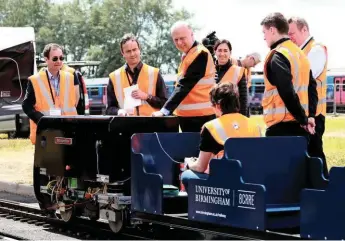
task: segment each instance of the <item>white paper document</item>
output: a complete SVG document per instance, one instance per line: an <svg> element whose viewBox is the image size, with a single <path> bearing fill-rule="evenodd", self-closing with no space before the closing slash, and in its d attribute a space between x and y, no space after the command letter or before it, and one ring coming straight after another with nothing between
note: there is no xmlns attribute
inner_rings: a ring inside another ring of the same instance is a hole
<svg viewBox="0 0 345 241"><path fill-rule="evenodd" d="M61 109L55 108L53 108L49 110L49 115L52 116L61 116Z"/></svg>
<svg viewBox="0 0 345 241"><path fill-rule="evenodd" d="M142 103L143 102L139 99L136 99L131 96L132 92L139 89L138 85L134 85L126 88L124 88L124 96L125 94L124 101L124 109L127 110L132 109L136 107L141 105Z"/></svg>

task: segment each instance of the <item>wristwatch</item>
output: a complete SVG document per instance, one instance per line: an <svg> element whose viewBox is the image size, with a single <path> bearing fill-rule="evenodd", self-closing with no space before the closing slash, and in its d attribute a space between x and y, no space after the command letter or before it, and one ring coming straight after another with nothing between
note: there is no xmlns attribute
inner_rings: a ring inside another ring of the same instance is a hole
<svg viewBox="0 0 345 241"><path fill-rule="evenodd" d="M152 99L152 95L150 94L149 94L147 100L151 100Z"/></svg>

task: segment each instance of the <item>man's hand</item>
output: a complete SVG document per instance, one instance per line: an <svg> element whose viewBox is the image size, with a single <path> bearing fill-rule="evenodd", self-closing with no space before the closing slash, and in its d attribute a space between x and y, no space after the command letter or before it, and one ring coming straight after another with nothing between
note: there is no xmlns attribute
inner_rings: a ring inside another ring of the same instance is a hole
<svg viewBox="0 0 345 241"><path fill-rule="evenodd" d="M308 124L303 126L302 127L308 132L313 135L314 133L315 135L315 119L313 117L309 117L311 118L308 118Z"/></svg>
<svg viewBox="0 0 345 241"><path fill-rule="evenodd" d="M157 112L153 112L152 115L154 117L161 117L165 115L160 111L155 111Z"/></svg>
<svg viewBox="0 0 345 241"><path fill-rule="evenodd" d="M139 89L138 90L134 90L132 93L132 97L136 99L147 100L148 98L148 94L144 92Z"/></svg>
<svg viewBox="0 0 345 241"><path fill-rule="evenodd" d="M128 115L127 111L123 109L119 109L118 112L118 116L128 116Z"/></svg>
<svg viewBox="0 0 345 241"><path fill-rule="evenodd" d="M315 119L313 117L309 117L311 118L308 118L308 126L307 124L308 132L311 134L315 134L315 126L316 128Z"/></svg>

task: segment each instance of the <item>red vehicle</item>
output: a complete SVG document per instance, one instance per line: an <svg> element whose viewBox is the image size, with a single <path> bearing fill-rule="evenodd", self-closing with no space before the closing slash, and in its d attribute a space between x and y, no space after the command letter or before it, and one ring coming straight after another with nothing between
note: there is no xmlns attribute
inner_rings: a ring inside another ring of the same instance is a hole
<svg viewBox="0 0 345 241"><path fill-rule="evenodd" d="M345 110L345 69L344 71L340 71L330 70L327 76L327 106L328 112L333 112L334 108L334 102L336 106L336 111Z"/></svg>

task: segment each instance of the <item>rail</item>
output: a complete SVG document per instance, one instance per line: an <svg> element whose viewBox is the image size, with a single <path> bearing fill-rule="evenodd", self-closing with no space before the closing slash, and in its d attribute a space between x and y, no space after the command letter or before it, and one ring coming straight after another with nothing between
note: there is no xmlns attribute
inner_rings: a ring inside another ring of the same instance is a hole
<svg viewBox="0 0 345 241"><path fill-rule="evenodd" d="M78 218L75 222L65 222L57 218L51 218L46 216L43 211L37 208L17 202L0 199L0 217L11 219L21 222L25 222L31 224L39 226L49 227L53 227L61 233L61 234L72 235L79 237L83 239L91 240L100 239L106 240L107 239L120 239L124 240L143 239L152 239L152 237L143 236L143 233L138 233L138 231L133 229L128 230L120 234L116 234L110 231L108 224L105 222L97 221L93 221L86 219L82 218ZM23 237L15 236L12 235L10 238L18 240L23 240ZM3 236L7 236L7 234L3 234Z"/></svg>

